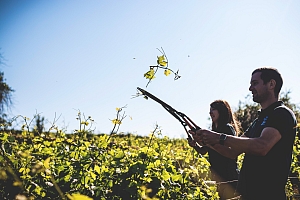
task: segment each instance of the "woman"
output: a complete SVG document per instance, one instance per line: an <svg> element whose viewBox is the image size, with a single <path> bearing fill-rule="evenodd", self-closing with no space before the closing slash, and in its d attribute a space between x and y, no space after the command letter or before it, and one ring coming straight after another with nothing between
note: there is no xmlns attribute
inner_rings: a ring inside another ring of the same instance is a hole
<svg viewBox="0 0 300 200"><path fill-rule="evenodd" d="M238 178L238 171L237 164L236 160L231 159L223 156L217 152L210 146L201 146L196 143L190 139L188 139L189 145L193 147L196 151L202 155L208 153L209 157L209 161L211 165L211 179L217 182L218 186L218 192L221 200L224 199L228 199L234 197L234 193ZM238 135L239 131L239 123L237 122L227 101L223 100L216 100L210 104L210 112L209 112L212 122L212 130L214 131L231 135Z"/></svg>

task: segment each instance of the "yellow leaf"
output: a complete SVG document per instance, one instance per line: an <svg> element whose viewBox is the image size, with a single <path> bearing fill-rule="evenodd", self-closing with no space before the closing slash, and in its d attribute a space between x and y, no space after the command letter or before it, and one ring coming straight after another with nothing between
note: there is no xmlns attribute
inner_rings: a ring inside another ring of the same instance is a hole
<svg viewBox="0 0 300 200"><path fill-rule="evenodd" d="M67 194L67 197L72 200L93 200L93 199L87 196L79 194L73 194L71 195Z"/></svg>
<svg viewBox="0 0 300 200"><path fill-rule="evenodd" d="M87 148L88 147L91 145L90 142L84 142L84 144Z"/></svg>
<svg viewBox="0 0 300 200"><path fill-rule="evenodd" d="M166 76L170 75L171 71L170 69L166 69L164 72L164 73Z"/></svg>
<svg viewBox="0 0 300 200"><path fill-rule="evenodd" d="M163 170L162 175L162 179L165 181L169 179L170 178L170 174L165 170Z"/></svg>
<svg viewBox="0 0 300 200"><path fill-rule="evenodd" d="M161 66L166 66L167 64L167 62L165 61L163 61L161 62L160 63Z"/></svg>
<svg viewBox="0 0 300 200"><path fill-rule="evenodd" d="M97 165L96 166L95 164L94 169L98 174L100 174L100 167Z"/></svg>
<svg viewBox="0 0 300 200"><path fill-rule="evenodd" d="M117 107L116 110L117 111L121 110L122 109Z"/></svg>
<svg viewBox="0 0 300 200"><path fill-rule="evenodd" d="M155 166L157 167L161 165L161 164L160 160L156 160L154 163Z"/></svg>
<svg viewBox="0 0 300 200"><path fill-rule="evenodd" d="M149 71L144 74L144 76L146 79L150 79L151 80L155 78L154 74L154 72L155 74L154 69L150 69Z"/></svg>
<svg viewBox="0 0 300 200"><path fill-rule="evenodd" d="M49 169L51 167L49 165L50 161L50 157L49 157L44 161L44 165L46 169Z"/></svg>
<svg viewBox="0 0 300 200"><path fill-rule="evenodd" d="M90 172L90 174L94 181L96 178L96 174L92 172Z"/></svg>
<svg viewBox="0 0 300 200"><path fill-rule="evenodd" d="M111 120L113 124L118 125L116 124L121 124L121 121L117 119L112 119L114 120Z"/></svg>
<svg viewBox="0 0 300 200"><path fill-rule="evenodd" d="M29 168L26 168L25 171L27 174L31 171Z"/></svg>
<svg viewBox="0 0 300 200"><path fill-rule="evenodd" d="M87 121L82 121L81 124L83 124L87 126L88 126L89 122Z"/></svg>
<svg viewBox="0 0 300 200"><path fill-rule="evenodd" d="M181 179L182 179L182 175L180 174L176 174L178 175L173 175L172 178L173 181L177 181Z"/></svg>
<svg viewBox="0 0 300 200"><path fill-rule="evenodd" d="M158 60L157 61L158 65L165 66L167 65L167 61L165 59L164 55L160 56L158 56Z"/></svg>

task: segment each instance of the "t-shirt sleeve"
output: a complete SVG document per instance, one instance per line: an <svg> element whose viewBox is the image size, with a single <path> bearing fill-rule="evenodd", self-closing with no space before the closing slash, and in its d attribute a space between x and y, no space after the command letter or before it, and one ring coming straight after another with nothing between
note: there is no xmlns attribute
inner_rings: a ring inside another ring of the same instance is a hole
<svg viewBox="0 0 300 200"><path fill-rule="evenodd" d="M282 136L288 129L289 129L293 128L295 123L294 119L292 115L287 109L280 107L276 109L275 109L272 115L270 115L268 121L267 119L266 127L272 127L278 130Z"/></svg>
<svg viewBox="0 0 300 200"><path fill-rule="evenodd" d="M236 133L232 125L228 124L224 127L224 130L222 132L228 135L236 135Z"/></svg>

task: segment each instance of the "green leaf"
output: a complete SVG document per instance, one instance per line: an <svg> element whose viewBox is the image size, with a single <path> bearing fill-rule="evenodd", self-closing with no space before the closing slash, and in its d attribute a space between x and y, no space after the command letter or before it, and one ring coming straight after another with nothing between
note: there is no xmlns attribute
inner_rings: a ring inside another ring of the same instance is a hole
<svg viewBox="0 0 300 200"><path fill-rule="evenodd" d="M51 142L49 141L44 141L44 145L46 146L50 146L51 144Z"/></svg>
<svg viewBox="0 0 300 200"><path fill-rule="evenodd" d="M125 155L123 151L118 151L118 152L115 157L115 158L120 159L122 159Z"/></svg>
<svg viewBox="0 0 300 200"><path fill-rule="evenodd" d="M90 174L93 180L96 180L96 176L97 177L95 173L91 172L90 173Z"/></svg>
<svg viewBox="0 0 300 200"><path fill-rule="evenodd" d="M97 165L96 166L95 164L94 169L98 174L100 174L100 167Z"/></svg>
<svg viewBox="0 0 300 200"><path fill-rule="evenodd" d="M87 148L88 147L90 146L90 142L86 142L88 141L84 142L84 144Z"/></svg>
<svg viewBox="0 0 300 200"><path fill-rule="evenodd" d="M111 180L109 180L108 185L110 188L113 187L113 181Z"/></svg>
<svg viewBox="0 0 300 200"><path fill-rule="evenodd" d="M165 170L163 170L162 175L163 180L165 181L169 179L170 178L170 174Z"/></svg>
<svg viewBox="0 0 300 200"><path fill-rule="evenodd" d="M44 165L46 169L50 169L50 164L49 166L50 161L50 157L49 157L44 161Z"/></svg>
<svg viewBox="0 0 300 200"><path fill-rule="evenodd" d="M172 178L173 181L177 181L181 179L182 179L182 175L180 174L176 174L178 175L173 175Z"/></svg>
<svg viewBox="0 0 300 200"><path fill-rule="evenodd" d="M64 176L64 181L67 182L69 181L71 177L70 174L68 174Z"/></svg>

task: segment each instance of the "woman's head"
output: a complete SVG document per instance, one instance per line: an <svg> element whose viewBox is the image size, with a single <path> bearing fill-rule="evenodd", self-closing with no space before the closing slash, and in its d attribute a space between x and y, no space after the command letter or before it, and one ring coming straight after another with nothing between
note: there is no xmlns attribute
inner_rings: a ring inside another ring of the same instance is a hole
<svg viewBox="0 0 300 200"><path fill-rule="evenodd" d="M234 115L228 102L224 100L216 100L210 104L210 113L212 120L212 129L215 130L216 130L217 126L224 125L225 125L228 123L232 125L236 132L236 135L239 135L241 128L240 124L236 119L235 115Z"/></svg>
<svg viewBox="0 0 300 200"><path fill-rule="evenodd" d="M216 100L210 104L210 115L212 119L213 123L213 127L215 124L222 125L229 123L231 124L233 121L233 115L230 107L227 101L223 100Z"/></svg>

